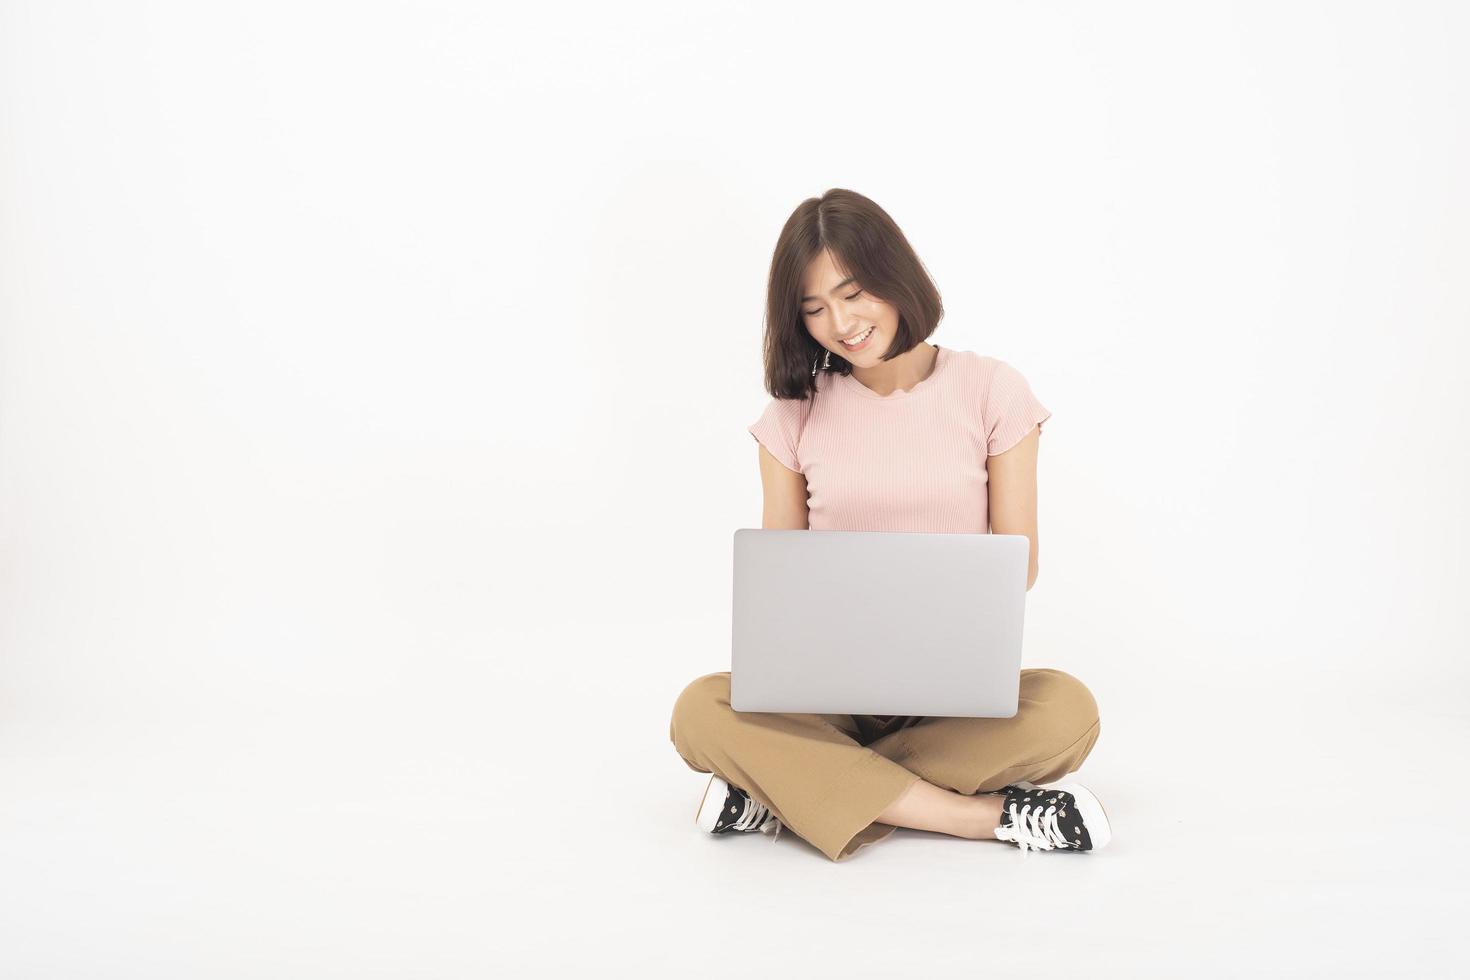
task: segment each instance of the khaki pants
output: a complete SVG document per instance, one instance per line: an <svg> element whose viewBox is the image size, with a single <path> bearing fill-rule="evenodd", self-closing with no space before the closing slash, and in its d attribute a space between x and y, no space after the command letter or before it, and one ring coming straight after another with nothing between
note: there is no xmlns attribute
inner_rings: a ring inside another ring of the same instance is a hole
<svg viewBox="0 0 1470 980"><path fill-rule="evenodd" d="M1016 781L1046 782L1078 770L1100 733L1098 705L1088 688L1071 674L1046 668L1021 670L1019 712L1012 718L930 717L742 712L730 708L729 671L706 674L692 681L676 699L669 733L676 750L692 771L714 773L770 808L783 825L836 862L891 835L895 827L874 821L918 778L965 795L996 791Z"/></svg>

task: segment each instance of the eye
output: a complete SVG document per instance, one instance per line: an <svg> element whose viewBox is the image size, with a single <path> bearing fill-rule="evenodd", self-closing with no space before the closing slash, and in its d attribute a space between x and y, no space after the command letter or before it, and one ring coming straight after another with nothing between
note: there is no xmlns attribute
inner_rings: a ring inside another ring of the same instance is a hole
<svg viewBox="0 0 1470 980"><path fill-rule="evenodd" d="M859 289L856 292L844 298L848 301L852 301L862 294L863 290ZM808 311L803 311L807 316L815 315L821 312L821 307L816 310Z"/></svg>

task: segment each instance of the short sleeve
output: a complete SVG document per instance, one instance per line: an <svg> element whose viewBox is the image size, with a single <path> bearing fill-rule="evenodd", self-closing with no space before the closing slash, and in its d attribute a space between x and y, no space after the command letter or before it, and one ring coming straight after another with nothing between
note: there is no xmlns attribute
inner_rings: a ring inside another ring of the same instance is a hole
<svg viewBox="0 0 1470 980"><path fill-rule="evenodd" d="M801 400L772 398L760 418L747 428L753 437L787 468L797 472L802 472L797 453L801 416Z"/></svg>
<svg viewBox="0 0 1470 980"><path fill-rule="evenodd" d="M1052 414L1037 399L1023 375L1008 363L998 360L985 396L983 411L988 456L998 455L1013 447L1036 426L1040 426Z"/></svg>

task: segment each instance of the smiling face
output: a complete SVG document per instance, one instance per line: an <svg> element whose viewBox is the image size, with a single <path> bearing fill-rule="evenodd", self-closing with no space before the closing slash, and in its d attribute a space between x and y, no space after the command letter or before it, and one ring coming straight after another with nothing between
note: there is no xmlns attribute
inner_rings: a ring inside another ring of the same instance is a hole
<svg viewBox="0 0 1470 980"><path fill-rule="evenodd" d="M831 253L824 249L808 266L803 276L801 306L802 320L811 336L823 347L842 356L856 367L878 364L892 343L898 328L899 314L895 307L871 295L856 281L838 268ZM858 341L857 347L850 346L843 340Z"/></svg>

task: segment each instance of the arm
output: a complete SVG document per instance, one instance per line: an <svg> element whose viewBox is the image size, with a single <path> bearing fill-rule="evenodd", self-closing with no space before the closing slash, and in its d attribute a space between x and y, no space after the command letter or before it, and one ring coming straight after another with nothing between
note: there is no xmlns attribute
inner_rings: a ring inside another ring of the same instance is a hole
<svg viewBox="0 0 1470 980"><path fill-rule="evenodd" d="M1037 463L1040 427L1034 427L1016 445L1004 452L987 458L990 532L998 534L1025 534L1030 540L1029 566L1026 589L1030 590L1038 574Z"/></svg>
<svg viewBox="0 0 1470 980"><path fill-rule="evenodd" d="M789 469L775 458L763 445L758 445L760 471L763 489L763 529L808 529L808 496L806 480L803 474Z"/></svg>

